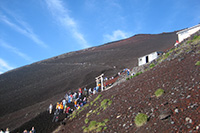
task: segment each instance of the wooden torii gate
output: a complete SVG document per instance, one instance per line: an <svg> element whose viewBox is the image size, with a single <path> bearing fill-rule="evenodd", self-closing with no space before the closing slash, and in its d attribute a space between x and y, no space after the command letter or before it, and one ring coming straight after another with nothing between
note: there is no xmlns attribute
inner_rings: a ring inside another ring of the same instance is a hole
<svg viewBox="0 0 200 133"><path fill-rule="evenodd" d="M96 79L96 88L101 80L101 91L103 91L103 78L104 74L102 74L94 79Z"/></svg>

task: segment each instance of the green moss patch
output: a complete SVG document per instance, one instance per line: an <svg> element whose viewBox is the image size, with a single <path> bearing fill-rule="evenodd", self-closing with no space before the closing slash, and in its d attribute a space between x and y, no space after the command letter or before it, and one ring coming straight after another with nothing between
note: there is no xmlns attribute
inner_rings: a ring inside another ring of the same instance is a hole
<svg viewBox="0 0 200 133"><path fill-rule="evenodd" d="M105 99L101 102L101 106L100 107L104 110L108 107L106 106L110 106L112 103L113 102L109 99Z"/></svg>
<svg viewBox="0 0 200 133"><path fill-rule="evenodd" d="M108 121L108 119L106 119L102 122L90 121L89 125L90 126L86 127L85 126L81 128L85 130L82 130L85 132L89 132L94 131L99 132L103 130L101 129L105 130L106 128L105 129L106 124Z"/></svg>
<svg viewBox="0 0 200 133"><path fill-rule="evenodd" d="M99 95L91 102L90 101L90 105L93 105L102 95L101 94Z"/></svg>
<svg viewBox="0 0 200 133"><path fill-rule="evenodd" d="M85 124L86 124L90 121L89 120L87 117L85 120Z"/></svg>
<svg viewBox="0 0 200 133"><path fill-rule="evenodd" d="M155 64L153 63L148 66L151 68L155 67Z"/></svg>
<svg viewBox="0 0 200 133"><path fill-rule="evenodd" d="M160 97L162 94L163 96L164 90L162 89L157 89L154 94L155 94L156 97Z"/></svg>
<svg viewBox="0 0 200 133"><path fill-rule="evenodd" d="M146 114L140 113L135 117L134 121L137 127L139 127L143 125L147 122L148 118L148 116Z"/></svg>
<svg viewBox="0 0 200 133"><path fill-rule="evenodd" d="M135 74L134 77L138 76L143 73L141 72L139 72Z"/></svg>
<svg viewBox="0 0 200 133"><path fill-rule="evenodd" d="M195 65L198 66L200 65L200 61L197 61Z"/></svg>

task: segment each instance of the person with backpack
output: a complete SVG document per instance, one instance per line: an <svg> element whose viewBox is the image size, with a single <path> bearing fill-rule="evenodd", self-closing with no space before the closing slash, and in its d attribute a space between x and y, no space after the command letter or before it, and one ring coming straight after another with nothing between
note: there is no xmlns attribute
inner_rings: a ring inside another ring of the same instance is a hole
<svg viewBox="0 0 200 133"><path fill-rule="evenodd" d="M62 101L60 104L60 108L59 112L62 113L63 113L63 109L64 109Z"/></svg>

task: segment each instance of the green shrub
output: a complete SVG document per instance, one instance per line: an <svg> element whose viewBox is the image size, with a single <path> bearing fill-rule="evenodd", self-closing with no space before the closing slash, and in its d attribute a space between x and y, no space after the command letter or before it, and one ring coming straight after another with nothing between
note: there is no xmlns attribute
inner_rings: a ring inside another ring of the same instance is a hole
<svg viewBox="0 0 200 133"><path fill-rule="evenodd" d="M86 117L88 117L93 113L88 112L86 115Z"/></svg>
<svg viewBox="0 0 200 133"><path fill-rule="evenodd" d="M102 107L104 111L107 107L107 102L109 102L109 99L104 99L101 103L101 109Z"/></svg>
<svg viewBox="0 0 200 133"><path fill-rule="evenodd" d="M101 103L101 106L105 105L109 100L108 99L104 99Z"/></svg>
<svg viewBox="0 0 200 133"><path fill-rule="evenodd" d="M146 123L148 119L148 116L146 114L140 113L135 117L134 121L137 127L139 127Z"/></svg>
<svg viewBox="0 0 200 133"><path fill-rule="evenodd" d="M89 131L91 131L97 128L96 127L97 122L95 121L91 121L88 127Z"/></svg>
<svg viewBox="0 0 200 133"><path fill-rule="evenodd" d="M155 67L155 64L154 63L150 64L149 68L150 67L151 68Z"/></svg>
<svg viewBox="0 0 200 133"><path fill-rule="evenodd" d="M141 72L139 72L135 74L134 77L138 76L139 75L143 73Z"/></svg>
<svg viewBox="0 0 200 133"><path fill-rule="evenodd" d="M166 59L170 54L171 53L166 53L165 56Z"/></svg>
<svg viewBox="0 0 200 133"><path fill-rule="evenodd" d="M93 105L102 95L101 94L97 96L90 104L91 105Z"/></svg>
<svg viewBox="0 0 200 133"><path fill-rule="evenodd" d="M104 119L104 121L106 124L109 120L110 119Z"/></svg>
<svg viewBox="0 0 200 133"><path fill-rule="evenodd" d="M194 41L196 39L200 36L197 35L196 34L193 38Z"/></svg>
<svg viewBox="0 0 200 133"><path fill-rule="evenodd" d="M109 107L112 103L112 100L108 99L104 99L101 103L100 109L101 107L104 111L107 107L108 105Z"/></svg>
<svg viewBox="0 0 200 133"><path fill-rule="evenodd" d="M83 132L89 132L89 128L85 127L87 128L84 128Z"/></svg>
<svg viewBox="0 0 200 133"><path fill-rule="evenodd" d="M111 99L110 101L109 99L108 105L110 106L112 103Z"/></svg>
<svg viewBox="0 0 200 133"><path fill-rule="evenodd" d="M134 78L132 77L134 76L130 76L130 79Z"/></svg>
<svg viewBox="0 0 200 133"><path fill-rule="evenodd" d="M187 43L188 44L192 43L192 40L188 40Z"/></svg>
<svg viewBox="0 0 200 133"><path fill-rule="evenodd" d="M98 122L97 125L99 127L107 125L103 122Z"/></svg>
<svg viewBox="0 0 200 133"><path fill-rule="evenodd" d="M96 132L100 132L102 129L102 127L98 127L100 128L97 128Z"/></svg>
<svg viewBox="0 0 200 133"><path fill-rule="evenodd" d="M200 65L200 61L197 61L195 65L198 66Z"/></svg>
<svg viewBox="0 0 200 133"><path fill-rule="evenodd" d="M164 90L162 89L157 89L155 92L155 96L158 97L160 97L164 92Z"/></svg>
<svg viewBox="0 0 200 133"><path fill-rule="evenodd" d="M129 80L131 78L126 78L126 80Z"/></svg>
<svg viewBox="0 0 200 133"><path fill-rule="evenodd" d="M85 124L86 124L90 121L89 120L87 117L85 120Z"/></svg>

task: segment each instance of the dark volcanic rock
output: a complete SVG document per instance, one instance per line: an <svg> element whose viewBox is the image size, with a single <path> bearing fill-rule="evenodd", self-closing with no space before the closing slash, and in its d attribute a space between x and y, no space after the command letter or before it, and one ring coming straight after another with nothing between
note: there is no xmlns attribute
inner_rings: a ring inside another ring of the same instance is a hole
<svg viewBox="0 0 200 133"><path fill-rule="evenodd" d="M172 111L169 109L165 109L161 111L160 112L159 119L164 120L168 118L172 115Z"/></svg>

